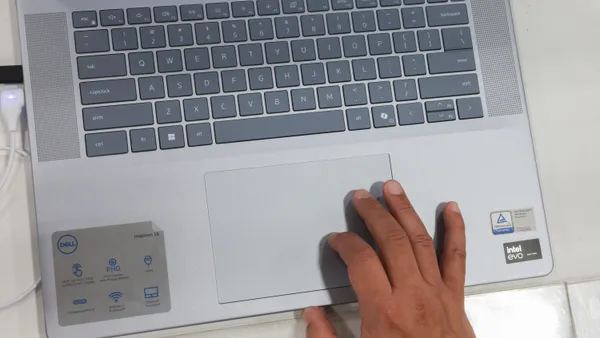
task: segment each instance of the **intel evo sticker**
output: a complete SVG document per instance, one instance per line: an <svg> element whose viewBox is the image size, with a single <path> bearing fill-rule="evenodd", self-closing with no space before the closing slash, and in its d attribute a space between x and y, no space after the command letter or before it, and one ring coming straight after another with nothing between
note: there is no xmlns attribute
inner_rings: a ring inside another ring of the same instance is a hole
<svg viewBox="0 0 600 338"><path fill-rule="evenodd" d="M506 263L509 264L522 262L527 261L542 259L542 253L540 244L539 239L534 239L528 240L506 243L503 244Z"/></svg>
<svg viewBox="0 0 600 338"><path fill-rule="evenodd" d="M490 215L490 219L492 227L492 231L494 235L507 234L516 232L533 231L536 229L536 224L533 209L529 208L527 209L518 209L492 212Z"/></svg>

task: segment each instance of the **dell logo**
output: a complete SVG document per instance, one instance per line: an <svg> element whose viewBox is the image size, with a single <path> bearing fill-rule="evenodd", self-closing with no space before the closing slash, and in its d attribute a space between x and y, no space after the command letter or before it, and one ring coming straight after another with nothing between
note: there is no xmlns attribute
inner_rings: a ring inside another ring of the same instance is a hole
<svg viewBox="0 0 600 338"><path fill-rule="evenodd" d="M78 242L76 238L74 236L70 235L62 235L64 236L60 237L57 243L57 249L63 254L71 254L76 251L76 250L78 246Z"/></svg>
<svg viewBox="0 0 600 338"><path fill-rule="evenodd" d="M509 254L522 253L522 249L521 245L517 245L519 246L506 247L507 254Z"/></svg>

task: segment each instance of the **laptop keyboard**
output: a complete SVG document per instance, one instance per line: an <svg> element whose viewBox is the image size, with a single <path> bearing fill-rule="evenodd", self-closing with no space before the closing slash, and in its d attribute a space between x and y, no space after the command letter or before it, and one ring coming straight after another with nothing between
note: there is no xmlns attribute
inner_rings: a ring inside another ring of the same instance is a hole
<svg viewBox="0 0 600 338"><path fill-rule="evenodd" d="M202 146L285 137L397 127L471 119L483 117L476 63L466 3L458 0L257 0L171 6L81 11L72 13L74 36L86 148L88 157Z"/></svg>

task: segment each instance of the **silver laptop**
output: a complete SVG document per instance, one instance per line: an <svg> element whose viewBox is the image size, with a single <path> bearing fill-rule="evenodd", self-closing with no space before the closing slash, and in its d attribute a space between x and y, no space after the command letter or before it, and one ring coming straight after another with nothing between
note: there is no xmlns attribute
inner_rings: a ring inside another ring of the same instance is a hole
<svg viewBox="0 0 600 338"><path fill-rule="evenodd" d="M368 238L368 234L347 201L352 189L365 188L380 196L381 182L393 178L400 180L435 238L436 210L442 201L458 200L466 218L468 239L467 284L473 285L547 275L553 266L508 0L314 0L198 1L192 4L153 0L17 0L23 52L41 262L46 327L49 337L107 337L355 301L343 264L323 241L330 232L353 230Z"/></svg>

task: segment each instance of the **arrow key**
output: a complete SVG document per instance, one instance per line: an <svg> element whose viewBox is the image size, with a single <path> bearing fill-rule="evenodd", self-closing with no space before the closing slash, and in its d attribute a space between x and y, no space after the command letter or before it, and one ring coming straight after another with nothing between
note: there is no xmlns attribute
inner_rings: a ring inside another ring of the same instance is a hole
<svg viewBox="0 0 600 338"><path fill-rule="evenodd" d="M425 103L427 113L442 111L455 110L454 100L448 99L450 100L446 100L430 101Z"/></svg>
<svg viewBox="0 0 600 338"><path fill-rule="evenodd" d="M482 105L481 98L477 97L471 97L469 98L457 99L458 113L459 119L466 119L483 118L483 109Z"/></svg>
<svg viewBox="0 0 600 338"><path fill-rule="evenodd" d="M425 122L424 117L423 108L423 104L419 102L415 102L417 103L398 104L396 108L397 108L398 118L399 123L401 126L418 124L422 124Z"/></svg>

